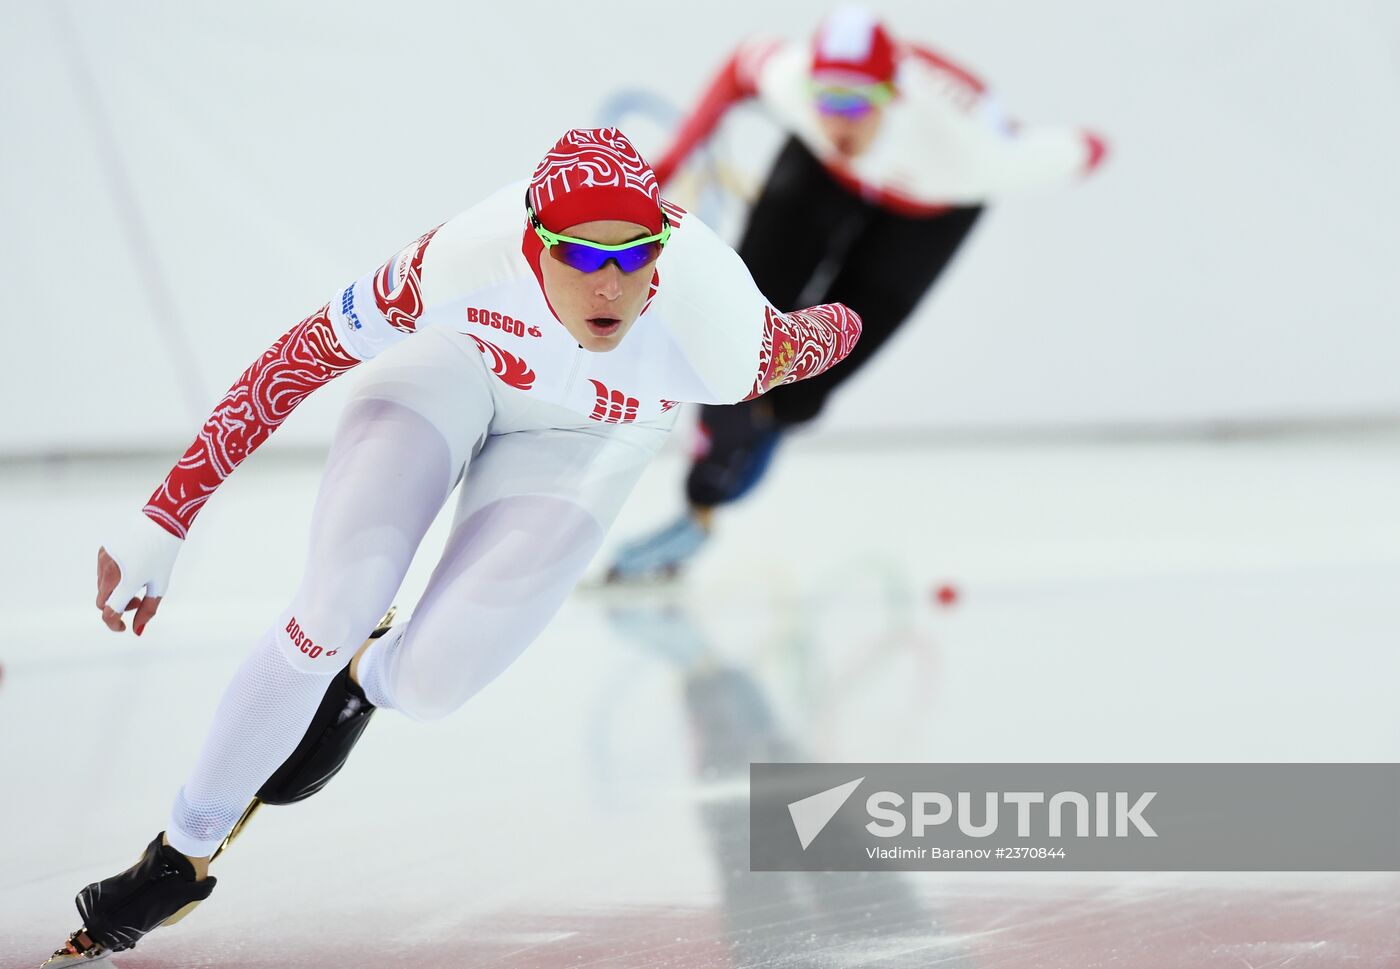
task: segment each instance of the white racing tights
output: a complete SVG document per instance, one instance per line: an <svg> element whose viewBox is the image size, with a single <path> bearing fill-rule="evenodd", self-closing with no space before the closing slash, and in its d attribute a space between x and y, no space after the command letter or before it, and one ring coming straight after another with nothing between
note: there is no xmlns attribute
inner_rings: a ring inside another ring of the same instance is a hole
<svg viewBox="0 0 1400 969"><path fill-rule="evenodd" d="M366 366L366 379L351 398L337 428L318 495L304 577L288 609L258 642L227 688L193 772L175 799L167 834L173 847L196 858L213 852L259 787L297 746L332 677L345 666L390 604L429 525L462 475L456 515L446 547L413 616L376 642L362 657L357 676L372 703L424 721L451 713L506 668L545 627L580 577L644 467L663 441L675 415L654 424L602 425L501 386L464 335L431 329L406 340Z"/></svg>

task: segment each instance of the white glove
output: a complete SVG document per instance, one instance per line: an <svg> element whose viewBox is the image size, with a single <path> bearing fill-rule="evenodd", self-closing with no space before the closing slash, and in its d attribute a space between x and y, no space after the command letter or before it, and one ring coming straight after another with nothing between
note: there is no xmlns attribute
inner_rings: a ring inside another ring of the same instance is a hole
<svg viewBox="0 0 1400 969"><path fill-rule="evenodd" d="M120 569L120 580L104 604L120 615L134 598L138 598L143 586L147 597L162 597L167 590L171 573L183 542L143 513L137 513L121 523L113 532L113 537L102 546Z"/></svg>

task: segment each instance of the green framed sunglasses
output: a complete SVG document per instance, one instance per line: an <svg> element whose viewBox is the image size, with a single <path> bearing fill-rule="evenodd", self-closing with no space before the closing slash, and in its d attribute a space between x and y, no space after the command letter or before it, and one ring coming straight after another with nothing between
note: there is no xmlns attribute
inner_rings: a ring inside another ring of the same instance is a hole
<svg viewBox="0 0 1400 969"><path fill-rule="evenodd" d="M527 192L526 207L531 225L551 257L581 272L590 273L599 271L610 261L614 262L623 273L632 273L655 261L670 238L672 229L664 210L661 210L662 228L659 233L616 245L608 245L555 233L544 227L534 211Z"/></svg>
<svg viewBox="0 0 1400 969"><path fill-rule="evenodd" d="M812 80L809 87L818 111L823 114L851 118L860 117L868 113L875 107L886 103L892 99L894 92L893 85L886 83L852 86L825 85Z"/></svg>

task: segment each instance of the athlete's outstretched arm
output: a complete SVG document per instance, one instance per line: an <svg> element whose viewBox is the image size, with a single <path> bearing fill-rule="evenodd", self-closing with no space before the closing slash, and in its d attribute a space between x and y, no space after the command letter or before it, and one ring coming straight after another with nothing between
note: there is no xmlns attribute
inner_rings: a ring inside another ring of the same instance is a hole
<svg viewBox="0 0 1400 969"><path fill-rule="evenodd" d="M757 373L750 391L742 400L750 400L778 386L809 378L826 371L849 355L860 336L862 323L858 315L842 303L831 303L783 314L768 306L765 310Z"/></svg>
<svg viewBox="0 0 1400 969"><path fill-rule="evenodd" d="M728 110L735 104L758 94L758 75L762 62L781 45L773 41L751 41L743 44L735 51L716 74L694 109L681 123L667 148L652 166L658 181L663 187L684 163L693 150L708 138Z"/></svg>
<svg viewBox="0 0 1400 969"><path fill-rule="evenodd" d="M983 81L966 68L924 45L911 45L910 52L923 66L936 70L942 78L941 97L931 105L927 119L931 163L946 177L948 197L973 202L1002 192L1056 183L1094 172L1107 155L1107 142L1094 131L1067 125L1025 124L1008 118Z"/></svg>
<svg viewBox="0 0 1400 969"><path fill-rule="evenodd" d="M123 631L123 612L134 609L133 627L138 636L155 613L184 538L200 510L226 477L267 439L311 392L414 331L424 308L421 293L421 265L434 229L400 251L380 269L348 286L341 295L286 332L245 370L216 406L191 445L150 498L143 511L122 534L99 549L97 605L109 629Z"/></svg>
<svg viewBox="0 0 1400 969"><path fill-rule="evenodd" d="M988 193L1038 187L1071 180L1095 172L1107 154L1107 144L1101 136L1090 130L1069 126L1007 122L1000 131L990 127L983 131L981 138L969 139L968 149L969 169L976 172L972 180L982 180Z"/></svg>

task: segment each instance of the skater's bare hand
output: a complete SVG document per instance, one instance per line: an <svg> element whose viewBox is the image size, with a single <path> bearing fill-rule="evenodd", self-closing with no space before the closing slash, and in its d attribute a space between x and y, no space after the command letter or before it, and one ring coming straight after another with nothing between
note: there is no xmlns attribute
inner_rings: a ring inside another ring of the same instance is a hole
<svg viewBox="0 0 1400 969"><path fill-rule="evenodd" d="M97 563L97 589L96 606L101 611L103 623L114 632L124 631L126 627L123 617L124 613L135 610L132 620L134 633L139 636L157 612L162 597L147 595L139 598L133 597L120 612L106 606L108 599L121 580L121 570L117 563L107 552L105 548L99 548Z"/></svg>

